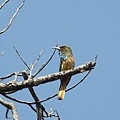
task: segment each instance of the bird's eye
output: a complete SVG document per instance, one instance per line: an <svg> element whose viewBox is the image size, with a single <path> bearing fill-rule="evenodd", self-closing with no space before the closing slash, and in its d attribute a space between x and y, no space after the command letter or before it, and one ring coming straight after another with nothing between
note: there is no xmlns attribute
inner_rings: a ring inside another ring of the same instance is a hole
<svg viewBox="0 0 120 120"><path fill-rule="evenodd" d="M61 55L61 52L57 53L60 55Z"/></svg>

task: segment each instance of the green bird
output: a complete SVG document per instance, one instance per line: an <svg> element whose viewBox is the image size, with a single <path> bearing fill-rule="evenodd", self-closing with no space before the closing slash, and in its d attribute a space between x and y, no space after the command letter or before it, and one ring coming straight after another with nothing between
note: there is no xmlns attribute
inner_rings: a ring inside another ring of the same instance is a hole
<svg viewBox="0 0 120 120"><path fill-rule="evenodd" d="M59 72L60 71L64 71L69 70L74 68L75 62L71 48L68 46L62 46L58 47L53 47L53 49L57 49L59 54L60 60ZM65 76L60 79L61 82L58 93L58 100L63 100L65 96L65 91L68 84L71 78L71 76Z"/></svg>

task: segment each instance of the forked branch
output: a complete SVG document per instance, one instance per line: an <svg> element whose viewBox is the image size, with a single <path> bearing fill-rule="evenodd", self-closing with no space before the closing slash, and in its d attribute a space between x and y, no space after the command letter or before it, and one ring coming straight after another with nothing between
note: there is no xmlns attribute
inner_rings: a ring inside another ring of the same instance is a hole
<svg viewBox="0 0 120 120"><path fill-rule="evenodd" d="M6 118L10 118L11 117L8 117L8 113L10 109L12 113L13 120L18 120L18 116L16 108L14 104L12 103L10 103L0 98L0 104L1 104L5 107L7 108L6 113Z"/></svg>

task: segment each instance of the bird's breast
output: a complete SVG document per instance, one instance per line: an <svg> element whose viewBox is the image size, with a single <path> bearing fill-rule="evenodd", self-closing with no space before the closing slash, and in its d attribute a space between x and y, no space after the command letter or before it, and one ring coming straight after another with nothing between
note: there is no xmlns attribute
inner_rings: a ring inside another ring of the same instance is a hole
<svg viewBox="0 0 120 120"><path fill-rule="evenodd" d="M62 62L61 67L61 71L73 69L74 67L74 58L72 57L70 57L65 60L60 61Z"/></svg>

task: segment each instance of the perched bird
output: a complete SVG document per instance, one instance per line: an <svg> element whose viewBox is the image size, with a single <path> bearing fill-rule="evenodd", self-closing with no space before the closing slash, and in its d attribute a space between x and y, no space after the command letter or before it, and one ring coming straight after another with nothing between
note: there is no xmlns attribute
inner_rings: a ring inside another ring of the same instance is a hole
<svg viewBox="0 0 120 120"><path fill-rule="evenodd" d="M64 71L69 70L74 68L75 62L71 48L68 46L62 46L58 47L53 47L53 49L57 49L59 54L60 60L59 72L60 71ZM58 93L58 100L63 100L65 95L65 91L68 84L71 78L71 76L65 76L60 79L61 82L60 87Z"/></svg>

